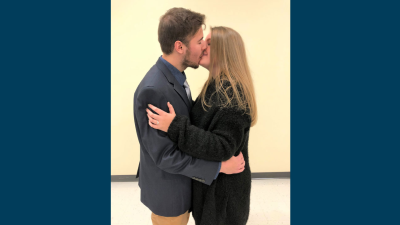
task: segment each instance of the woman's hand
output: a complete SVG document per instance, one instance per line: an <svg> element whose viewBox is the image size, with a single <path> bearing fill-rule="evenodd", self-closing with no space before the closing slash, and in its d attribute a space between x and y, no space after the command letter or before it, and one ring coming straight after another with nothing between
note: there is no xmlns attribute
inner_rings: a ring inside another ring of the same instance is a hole
<svg viewBox="0 0 400 225"><path fill-rule="evenodd" d="M169 127L176 115L173 106L168 102L167 104L169 108L170 113L168 113L150 104L148 105L156 114L152 113L150 109L146 109L148 118L149 118L149 125L153 128L167 132Z"/></svg>

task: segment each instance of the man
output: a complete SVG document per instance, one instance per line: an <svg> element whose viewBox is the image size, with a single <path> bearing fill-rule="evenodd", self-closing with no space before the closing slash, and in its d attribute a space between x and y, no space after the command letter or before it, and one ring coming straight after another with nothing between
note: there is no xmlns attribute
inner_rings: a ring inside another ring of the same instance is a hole
<svg viewBox="0 0 400 225"><path fill-rule="evenodd" d="M187 67L198 68L201 57L206 47L203 36L204 15L181 8L173 8L160 18L158 33L158 38L163 54L145 76L137 88L134 95L134 117L136 130L140 145L140 162L137 174L141 191L141 202L152 211L152 221L154 225L163 224L187 224L190 215L192 186L191 179L210 185L220 172L228 174L238 173L239 169L244 162L242 154L223 163L203 160L192 157L180 151L175 143L170 140L165 132L151 128L148 123L146 108L151 104L168 112L167 102L171 103L174 107L176 114L186 115L188 118L193 102L184 71Z"/></svg>

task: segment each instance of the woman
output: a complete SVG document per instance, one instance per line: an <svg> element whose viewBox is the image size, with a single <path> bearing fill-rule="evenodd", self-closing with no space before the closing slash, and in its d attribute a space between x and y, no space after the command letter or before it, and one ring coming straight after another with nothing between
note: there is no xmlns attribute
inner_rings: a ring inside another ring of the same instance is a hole
<svg viewBox="0 0 400 225"><path fill-rule="evenodd" d="M244 44L240 35L231 28L223 27L214 27L206 38L207 48L199 64L209 70L209 76L193 106L190 115L191 119L180 115L176 115L172 105L168 103L170 114L151 105L149 106L156 114L147 109L149 120L149 126L167 132L169 138L178 144L180 150L197 158L213 161L225 161L242 152L245 162L245 168L243 172L232 175L220 173L210 186L193 180L192 185L192 200L193 216L197 225L210 224L239 225L246 224L249 214L251 182L251 172L249 164L248 150L249 128L255 125L257 118L257 109L253 84L246 57Z"/></svg>

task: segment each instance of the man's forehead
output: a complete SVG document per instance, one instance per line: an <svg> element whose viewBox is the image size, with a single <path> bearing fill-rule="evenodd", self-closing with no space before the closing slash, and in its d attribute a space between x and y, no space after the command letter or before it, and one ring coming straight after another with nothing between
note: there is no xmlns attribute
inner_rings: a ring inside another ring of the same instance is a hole
<svg viewBox="0 0 400 225"><path fill-rule="evenodd" d="M193 41L198 41L203 39L203 30L200 28L192 38Z"/></svg>
<svg viewBox="0 0 400 225"><path fill-rule="evenodd" d="M203 37L203 30L201 27L196 34L195 36L197 36L197 38Z"/></svg>

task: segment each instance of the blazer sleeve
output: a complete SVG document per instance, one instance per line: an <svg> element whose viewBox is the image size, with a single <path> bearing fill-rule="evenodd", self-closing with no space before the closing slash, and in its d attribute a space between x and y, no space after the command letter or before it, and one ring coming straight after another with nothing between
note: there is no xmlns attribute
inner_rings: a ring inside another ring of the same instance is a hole
<svg viewBox="0 0 400 225"><path fill-rule="evenodd" d="M243 141L246 132L249 128L251 123L250 117L235 109L230 108L226 108L218 111L211 122L212 126L210 130L206 131L191 124L187 116L180 115L176 115L167 131L168 137L173 141L178 144L179 149L197 158L214 161L225 161L231 158L236 152Z"/></svg>
<svg viewBox="0 0 400 225"><path fill-rule="evenodd" d="M135 100L134 111L134 116L139 128L137 132L138 138L140 143L149 154L152 159L159 168L169 173L176 174L180 174L202 182L208 185L211 184L216 174L219 167L219 163L195 158L181 151L178 151L177 145L169 139L166 133L162 131L154 129L149 126L146 109L149 103L165 111L168 111L167 100L162 93L153 87L144 87L138 94Z"/></svg>

